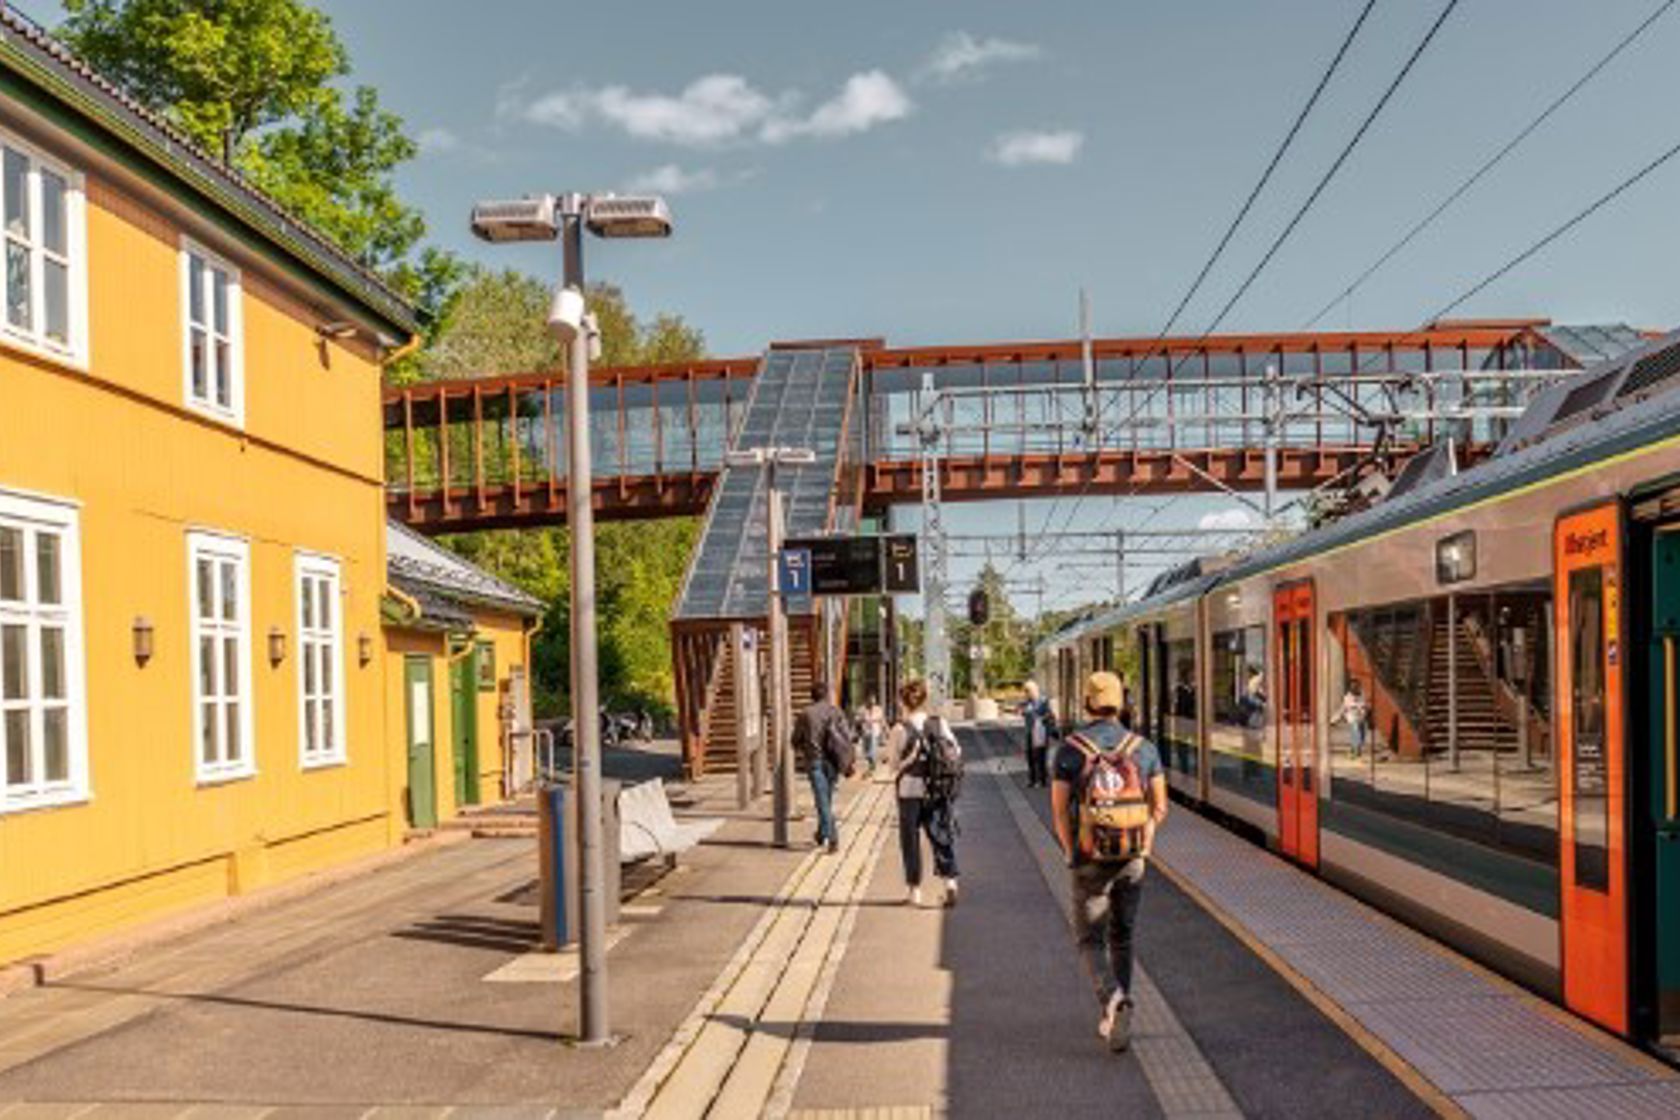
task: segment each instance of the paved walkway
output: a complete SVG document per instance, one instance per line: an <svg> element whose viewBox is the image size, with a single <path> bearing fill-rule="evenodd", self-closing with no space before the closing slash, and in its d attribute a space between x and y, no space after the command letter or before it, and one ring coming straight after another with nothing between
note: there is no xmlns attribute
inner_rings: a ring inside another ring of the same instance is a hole
<svg viewBox="0 0 1680 1120"><path fill-rule="evenodd" d="M1009 734L997 728L964 732L974 762L960 811L961 905L945 910L938 883L925 884L925 906L907 905L896 848L896 807L887 784L844 783L840 853L770 850L763 807L736 814L728 780L696 789L695 811L731 819L674 874L628 906L610 953L616 1048L583 1052L565 1044L576 1015L575 960L529 953L536 932L530 842L482 840L447 848L163 947L134 962L0 1001L0 1120L75 1117L433 1117L601 1115L683 1117L1179 1116L1680 1116L1680 1079L1673 1073L1182 808L1163 831L1141 908L1137 1020L1130 1052L1110 1055L1095 1036L1098 1003L1070 945L1065 874L1053 844L1044 792L1027 789Z"/></svg>

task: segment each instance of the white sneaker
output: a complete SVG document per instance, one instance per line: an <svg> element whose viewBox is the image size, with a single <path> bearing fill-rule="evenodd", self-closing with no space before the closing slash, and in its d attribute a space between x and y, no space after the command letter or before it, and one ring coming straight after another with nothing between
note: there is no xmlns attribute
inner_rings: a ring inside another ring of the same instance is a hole
<svg viewBox="0 0 1680 1120"><path fill-rule="evenodd" d="M909 888L907 902L911 907L920 907L922 904L922 898L920 886Z"/></svg>
<svg viewBox="0 0 1680 1120"><path fill-rule="evenodd" d="M1107 1042L1110 1050L1116 1052L1126 1051L1130 1044L1133 1003L1117 990L1110 998L1105 1007L1105 1011L1098 1028L1099 1036Z"/></svg>

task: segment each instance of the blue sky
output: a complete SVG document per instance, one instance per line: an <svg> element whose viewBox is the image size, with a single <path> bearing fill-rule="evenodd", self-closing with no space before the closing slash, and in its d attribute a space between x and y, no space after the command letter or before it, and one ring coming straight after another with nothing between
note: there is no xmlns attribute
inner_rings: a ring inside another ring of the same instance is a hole
<svg viewBox="0 0 1680 1120"><path fill-rule="evenodd" d="M1099 335L1157 332L1264 164L1362 5L1355 0L1113 0L1099 3L899 2L801 3L737 0L582 5L544 0L326 0L362 81L374 85L426 146L402 177L403 191L426 211L436 241L473 259L551 276L557 264L549 247L487 248L469 238L465 218L474 198L547 190L657 186L669 192L679 226L670 242L591 246L590 275L620 284L640 311L675 311L703 330L714 353L753 353L774 338L881 335L896 345L1070 336L1076 331L1078 290L1088 288ZM1296 329L1455 184L1658 5L1655 0L1463 0L1392 103L1296 235L1226 322L1225 330ZM1671 12L1428 232L1325 320L1324 327L1413 326L1679 138L1671 60L1680 48L1680 11ZM1457 312L1461 316L1530 315L1664 327L1680 321L1678 160ZM1381 0L1308 126L1181 327L1200 332L1303 198L1440 10L1438 0ZM1136 508L1093 500L1081 521L1104 529L1136 518ZM1192 523L1222 503L1198 501L1162 513L1156 525ZM960 532L1015 515L975 508L957 513ZM1063 577L1064 598L1080 594L1081 580Z"/></svg>
<svg viewBox="0 0 1680 1120"><path fill-rule="evenodd" d="M388 3L328 2L358 70L428 143L402 184L427 213L437 240L471 257L550 275L556 263L546 250L487 250L467 236L464 220L473 198L544 189L664 187L680 224L671 242L591 246L591 275L621 283L638 309L675 311L702 328L716 353L752 353L774 338L879 335L901 344L1070 336L1076 331L1078 289L1089 289L1097 334L1157 332L1298 110L1362 5L1352 0L1123 0L1099 3L761 2L562 4L532 0L404 0L399 26ZM1464 0L1329 191L1225 325L1226 329L1290 330L1302 324L1444 194L1658 5L1655 0ZM1669 62L1680 48L1680 11L1671 12L1436 225L1324 321L1324 327L1414 326L1678 138L1680 97ZM1458 312L1666 326L1680 321L1678 160ZM1441 8L1434 0L1381 0L1298 143L1184 321L1201 331L1348 138ZM1050 561L1015 573L1049 580L1051 602L1066 605L1108 585L1109 572ZM1096 530L1136 522L1139 504L1087 500L1078 522ZM1013 510L989 506L954 510L955 532L1016 522ZM1185 500L1155 516L1156 526L1194 524L1227 502ZM1033 502L1028 525L1061 524L1068 510ZM960 583L977 565L953 565Z"/></svg>

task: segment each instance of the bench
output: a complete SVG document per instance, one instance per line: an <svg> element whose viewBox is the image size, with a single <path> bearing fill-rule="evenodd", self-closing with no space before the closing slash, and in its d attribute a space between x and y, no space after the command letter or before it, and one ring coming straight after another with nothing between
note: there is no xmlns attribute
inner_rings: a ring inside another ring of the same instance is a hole
<svg viewBox="0 0 1680 1120"><path fill-rule="evenodd" d="M677 855L692 848L718 829L724 823L720 817L678 822L674 816L661 779L653 780L621 789L618 798L620 849L620 863L630 863L661 856L669 863L674 862Z"/></svg>

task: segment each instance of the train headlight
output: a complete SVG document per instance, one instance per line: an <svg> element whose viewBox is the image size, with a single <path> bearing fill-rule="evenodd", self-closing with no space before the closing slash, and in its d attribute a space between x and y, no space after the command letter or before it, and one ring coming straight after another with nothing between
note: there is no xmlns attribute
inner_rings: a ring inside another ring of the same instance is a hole
<svg viewBox="0 0 1680 1120"><path fill-rule="evenodd" d="M1476 539L1473 531L1465 531L1440 539L1436 545L1436 569L1438 583L1445 585L1462 582L1474 578L1476 571Z"/></svg>

